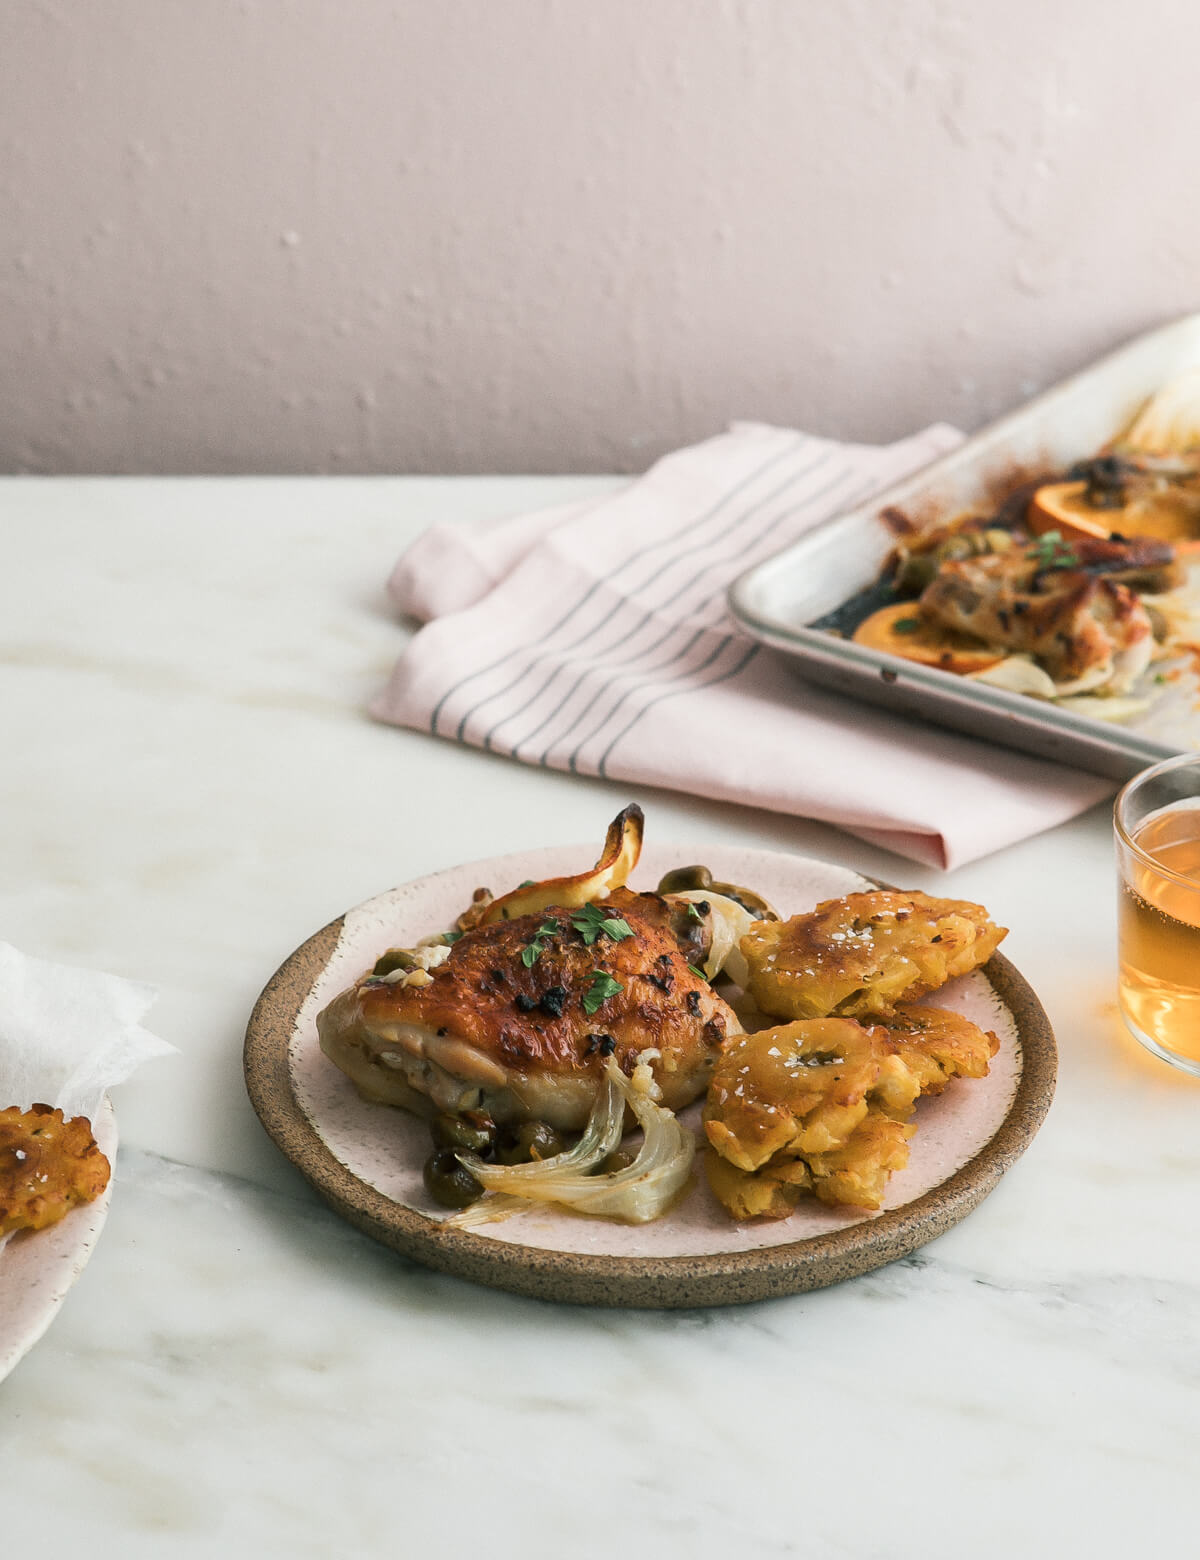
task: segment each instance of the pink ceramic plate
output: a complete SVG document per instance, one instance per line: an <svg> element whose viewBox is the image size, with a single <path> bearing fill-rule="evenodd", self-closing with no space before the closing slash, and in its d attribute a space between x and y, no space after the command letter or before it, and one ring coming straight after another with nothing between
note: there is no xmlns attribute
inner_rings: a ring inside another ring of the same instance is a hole
<svg viewBox="0 0 1200 1560"><path fill-rule="evenodd" d="M111 1176L106 1189L95 1201L76 1208L58 1223L42 1231L16 1233L0 1249L0 1381L44 1334L88 1260L106 1220L113 1184ZM118 1137L116 1119L110 1102L106 1100L92 1130L97 1142L111 1165L115 1165Z"/></svg>
<svg viewBox="0 0 1200 1560"><path fill-rule="evenodd" d="M467 1231L447 1230L421 1183L421 1166L429 1151L428 1126L402 1112L367 1103L318 1049L315 1015L385 949L450 926L480 884L501 893L523 881L585 870L595 851L557 847L457 867L390 891L356 908L312 938L287 961L264 992L249 1025L245 1057L248 1086L257 1112L279 1145L339 1212L380 1240L427 1264L496 1286L550 1298L624 1305L683 1305L752 1299L827 1284L891 1261L938 1235L977 1205L1029 1142L1052 1098L1056 1052L1050 1027L1031 989L1007 961L997 955L983 970L942 989L935 998L998 1034L1001 1046L986 1080L959 1083L919 1104L909 1166L890 1181L884 1209L873 1215L805 1200L787 1220L734 1224L712 1196L699 1171L686 1198L665 1219L637 1228L535 1206L498 1224ZM695 844L646 846L630 886L651 889L669 868L703 860L719 879L743 883L764 895L786 916L871 884L843 867L796 856Z"/></svg>

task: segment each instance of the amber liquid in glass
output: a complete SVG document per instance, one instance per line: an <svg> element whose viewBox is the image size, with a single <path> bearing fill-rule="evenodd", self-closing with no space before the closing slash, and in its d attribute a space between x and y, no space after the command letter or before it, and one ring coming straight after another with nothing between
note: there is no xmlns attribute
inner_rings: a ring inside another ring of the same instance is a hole
<svg viewBox="0 0 1200 1560"><path fill-rule="evenodd" d="M1166 1052L1200 1064L1200 806L1187 801L1152 814L1132 834L1139 847L1169 871L1186 880L1182 882L1136 859L1127 860L1119 907L1120 999L1125 1015L1144 1036Z"/></svg>

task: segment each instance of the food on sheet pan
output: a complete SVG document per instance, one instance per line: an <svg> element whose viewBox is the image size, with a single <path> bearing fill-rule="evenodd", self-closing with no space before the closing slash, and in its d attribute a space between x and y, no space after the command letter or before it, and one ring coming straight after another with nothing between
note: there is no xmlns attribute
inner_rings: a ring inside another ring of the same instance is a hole
<svg viewBox="0 0 1200 1560"><path fill-rule="evenodd" d="M35 1104L27 1111L12 1107L0 1111L0 1238L21 1229L41 1230L61 1220L73 1207L96 1198L109 1183L110 1164L96 1143L86 1118L65 1119L62 1111L45 1104Z"/></svg>
<svg viewBox="0 0 1200 1560"><path fill-rule="evenodd" d="M497 898L481 888L453 931L429 935L412 948L392 948L317 1017L321 1047L368 1100L411 1110L429 1120L432 1142L423 1175L428 1192L465 1229L539 1201L635 1223L661 1217L685 1191L691 1176L696 1137L676 1113L702 1097L709 1185L733 1218L784 1217L804 1195L861 1208L879 1207L889 1175L906 1162L917 1096L942 1091L952 1079L984 1077L997 1042L960 1014L915 1002L985 962L1005 934L976 904L888 890L852 894L785 921L753 888L716 881L704 866L675 868L648 894L625 886L640 851L643 815L633 806L613 820L598 866L577 876L522 884Z"/></svg>
<svg viewBox="0 0 1200 1560"><path fill-rule="evenodd" d="M856 641L869 647L963 675L982 673L1005 659L1003 650L982 645L979 640L916 613L911 602L904 600L880 609L864 620L854 635Z"/></svg>
<svg viewBox="0 0 1200 1560"><path fill-rule="evenodd" d="M1164 702L1171 686L1192 675L1192 659L1200 634L1200 375L1193 373L1163 388L1107 450L1043 481L1024 482L989 514L968 513L909 527L887 560L884 584L863 597L872 610L853 628L853 640L867 647L955 673L981 683L1051 701L1094 718L1125 722Z"/></svg>

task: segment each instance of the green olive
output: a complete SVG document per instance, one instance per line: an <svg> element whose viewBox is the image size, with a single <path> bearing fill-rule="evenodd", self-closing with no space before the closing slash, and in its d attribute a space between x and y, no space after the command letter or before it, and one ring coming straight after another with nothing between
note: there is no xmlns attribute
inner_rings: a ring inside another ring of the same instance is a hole
<svg viewBox="0 0 1200 1560"><path fill-rule="evenodd" d="M413 971L419 967L419 962L411 950L401 949L389 949L379 958L373 968L372 974L377 977L388 975L397 970Z"/></svg>
<svg viewBox="0 0 1200 1560"><path fill-rule="evenodd" d="M936 559L926 552L906 557L897 571L894 581L895 588L902 594L918 594L930 584L937 572L938 564Z"/></svg>
<svg viewBox="0 0 1200 1560"><path fill-rule="evenodd" d="M948 537L934 548L934 555L938 563L969 558L986 549L978 544L973 533L965 529Z"/></svg>
<svg viewBox="0 0 1200 1560"><path fill-rule="evenodd" d="M714 886L710 869L702 865L694 865L677 868L665 874L658 884L657 893L662 894L671 894L695 890L703 890Z"/></svg>
<svg viewBox="0 0 1200 1560"><path fill-rule="evenodd" d="M506 1136L497 1149L497 1157L502 1164L513 1165L534 1161L542 1161L563 1153L566 1148L565 1140L552 1126L542 1121L525 1122Z"/></svg>
<svg viewBox="0 0 1200 1560"><path fill-rule="evenodd" d="M465 1208L482 1196L484 1189L458 1160L452 1149L441 1149L434 1152L426 1161L423 1168L423 1178L426 1189L436 1202L445 1207L457 1209Z"/></svg>
<svg viewBox="0 0 1200 1560"><path fill-rule="evenodd" d="M494 1149L496 1142L496 1124L483 1112L465 1111L458 1114L443 1112L433 1117L430 1123L432 1137L436 1148L465 1150L487 1158Z"/></svg>
<svg viewBox="0 0 1200 1560"><path fill-rule="evenodd" d="M597 1174L614 1174L631 1166L635 1161L637 1156L634 1152L624 1149L618 1149L607 1155L597 1168Z"/></svg>
<svg viewBox="0 0 1200 1560"><path fill-rule="evenodd" d="M710 869L701 864L674 869L663 876L658 885L657 893L669 895L706 890L734 900L758 919L779 920L779 915L764 898L748 888L714 880Z"/></svg>

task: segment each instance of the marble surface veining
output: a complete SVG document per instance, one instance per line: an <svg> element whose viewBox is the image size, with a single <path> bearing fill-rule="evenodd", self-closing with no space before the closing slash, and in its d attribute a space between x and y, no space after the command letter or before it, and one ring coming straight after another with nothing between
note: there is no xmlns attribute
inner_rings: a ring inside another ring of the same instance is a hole
<svg viewBox="0 0 1200 1560"><path fill-rule="evenodd" d="M404 640L380 592L394 556L422 526L595 491L595 481L166 481L0 482L0 530L10 565L0 576L0 934L35 954L111 969L161 986L154 1027L182 1049L117 1092L123 1140L111 1213L92 1260L46 1337L0 1387L0 1555L55 1552L127 1557L497 1557L932 1557L1195 1552L1192 1475L1200 1445L1200 1084L1172 1073L1124 1039L1113 1005L1113 877L1105 809L952 875L917 868L822 826L527 769L366 721L361 705ZM735 1310L661 1313L566 1309L473 1288L399 1261L326 1211L266 1139L243 1096L239 1041L254 996L283 955L349 904L442 865L540 844L590 840L622 801L640 800L658 836L805 851L890 880L983 900L1012 931L1005 948L1041 993L1060 1036L1057 1101L1032 1148L974 1215L911 1259L835 1289Z"/></svg>

